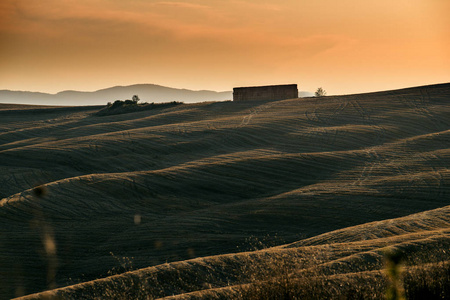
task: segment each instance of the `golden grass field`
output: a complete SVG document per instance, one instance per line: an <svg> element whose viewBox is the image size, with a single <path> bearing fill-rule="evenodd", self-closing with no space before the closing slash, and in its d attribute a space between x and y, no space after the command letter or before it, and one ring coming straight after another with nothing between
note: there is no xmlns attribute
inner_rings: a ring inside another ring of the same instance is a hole
<svg viewBox="0 0 450 300"><path fill-rule="evenodd" d="M210 102L180 105L136 112L103 116L95 114L103 107L47 107L0 104L0 298L45 299L167 298L172 299L252 299L275 298L275 292L289 297L352 298L383 298L388 283L385 274L385 253L395 251L404 253L404 280L438 281L450 260L450 83L399 90L355 95L304 98L269 102Z"/></svg>

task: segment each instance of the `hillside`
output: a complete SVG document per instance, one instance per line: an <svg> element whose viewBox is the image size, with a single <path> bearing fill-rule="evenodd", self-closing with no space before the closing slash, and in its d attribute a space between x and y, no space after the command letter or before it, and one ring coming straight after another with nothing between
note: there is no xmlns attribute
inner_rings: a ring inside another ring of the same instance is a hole
<svg viewBox="0 0 450 300"><path fill-rule="evenodd" d="M387 284L385 277L385 255L394 249L407 254L403 257L406 283L413 286L415 294L409 294L407 299L431 299L419 293L427 286L444 285L448 294L450 290L450 255L447 251L450 247L450 206L412 215L406 217L369 223L334 231L297 243L260 250L192 259L145 268L97 280L23 297L22 300L43 299L84 299L88 298L139 299L203 299L271 299L286 294L307 299L383 299ZM433 295L438 299L445 299L444 295ZM328 240L329 236L334 236L334 240Z"/></svg>
<svg viewBox="0 0 450 300"><path fill-rule="evenodd" d="M0 294L9 297L30 294L50 288L79 284L59 291L68 297L98 293L106 298L105 290L116 291L133 285L129 281L149 284L141 289L156 297L176 295L180 298L237 295L239 289L229 287L251 282L252 276L241 278L238 274L252 274L249 265L276 272L280 258L298 272L314 269L327 276L344 276L350 282L357 279L348 274L365 271L377 283L383 263L381 254L387 246L403 247L413 254L429 248L430 264L449 259L440 251L449 245L448 215L450 170L450 83L399 90L356 95L295 99L270 102L206 102L110 116L95 116L100 107L64 108L0 108L0 254L0 266L4 279L0 285ZM280 246L253 252L252 240ZM91 281L131 269L141 269L132 273ZM38 184L42 184L41 195L32 188ZM260 281L275 275L264 273Z"/></svg>

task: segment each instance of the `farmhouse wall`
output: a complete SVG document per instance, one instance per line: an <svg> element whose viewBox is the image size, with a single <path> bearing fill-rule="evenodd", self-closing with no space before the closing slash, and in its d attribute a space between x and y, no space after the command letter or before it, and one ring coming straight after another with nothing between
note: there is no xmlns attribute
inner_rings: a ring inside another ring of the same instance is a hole
<svg viewBox="0 0 450 300"><path fill-rule="evenodd" d="M233 89L233 101L242 101L265 100L282 100L287 99L298 98L298 93L297 84L289 84L287 85L259 86L253 87L239 87Z"/></svg>

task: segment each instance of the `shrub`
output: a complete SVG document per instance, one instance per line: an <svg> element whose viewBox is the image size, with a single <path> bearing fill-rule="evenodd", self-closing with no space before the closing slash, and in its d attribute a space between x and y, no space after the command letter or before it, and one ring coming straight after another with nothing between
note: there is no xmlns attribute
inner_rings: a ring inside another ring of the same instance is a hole
<svg viewBox="0 0 450 300"><path fill-rule="evenodd" d="M320 87L316 90L315 95L317 97L321 97L326 96L326 91L321 87Z"/></svg>
<svg viewBox="0 0 450 300"><path fill-rule="evenodd" d="M115 108L122 107L124 104L124 102L120 100L118 100L114 101L114 103L110 106L108 107L113 109Z"/></svg>

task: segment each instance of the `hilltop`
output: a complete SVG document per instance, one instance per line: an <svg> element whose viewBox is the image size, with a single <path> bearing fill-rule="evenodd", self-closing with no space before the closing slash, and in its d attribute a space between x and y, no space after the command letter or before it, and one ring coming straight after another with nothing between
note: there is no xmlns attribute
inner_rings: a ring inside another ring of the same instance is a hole
<svg viewBox="0 0 450 300"><path fill-rule="evenodd" d="M450 83L391 91L353 95L260 102L209 102L185 104L123 114L98 116L101 107L53 108L0 107L0 218L0 269L5 270L0 292L7 297L25 295L56 287L62 289L32 296L28 299L50 296L73 297L127 297L149 296L156 297L172 296L176 299L245 296L246 284L284 277L302 287L302 279L316 275L318 290L323 282L344 293L353 293L352 287L364 288L359 281L372 283L374 296L383 294L383 253L391 248L404 250L411 264L432 268L448 262L449 235L450 125ZM41 184L42 195L38 197L33 187Z"/></svg>

